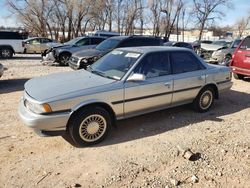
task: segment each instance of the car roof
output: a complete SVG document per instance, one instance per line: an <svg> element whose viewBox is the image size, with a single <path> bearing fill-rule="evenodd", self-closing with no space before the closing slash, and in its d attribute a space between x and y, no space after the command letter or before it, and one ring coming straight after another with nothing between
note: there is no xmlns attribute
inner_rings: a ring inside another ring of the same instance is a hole
<svg viewBox="0 0 250 188"><path fill-rule="evenodd" d="M117 48L116 51L117 49L121 50L134 52L143 53L158 52L175 51L188 51L192 52L192 50L186 48L180 47L164 46L144 46L140 47L133 47Z"/></svg>
<svg viewBox="0 0 250 188"><path fill-rule="evenodd" d="M133 38L139 38L148 39L146 38L151 39L159 39L159 38L152 36L147 36L135 35L127 36L123 35L125 36L118 36L110 37L109 39L124 40L124 39Z"/></svg>

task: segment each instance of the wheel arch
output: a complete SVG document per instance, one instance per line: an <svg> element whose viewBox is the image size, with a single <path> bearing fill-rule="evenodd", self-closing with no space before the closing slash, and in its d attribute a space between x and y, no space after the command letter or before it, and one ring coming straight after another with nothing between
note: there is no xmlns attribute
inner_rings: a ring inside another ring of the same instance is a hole
<svg viewBox="0 0 250 188"><path fill-rule="evenodd" d="M73 54L71 52L67 51L63 51L59 53L59 57L64 54L67 54L71 56Z"/></svg>
<svg viewBox="0 0 250 188"><path fill-rule="evenodd" d="M72 120L77 113L78 112L87 108L90 108L94 106L100 107L104 109L111 115L112 123L115 127L116 117L115 113L114 111L110 105L104 102L100 101L91 101L93 102L82 103L72 108L72 111L69 119L67 125L67 129L68 131L68 126L70 125Z"/></svg>
<svg viewBox="0 0 250 188"><path fill-rule="evenodd" d="M5 48L12 50L13 54L15 54L14 48L10 45L0 45L0 51L2 51L2 49L7 49Z"/></svg>
<svg viewBox="0 0 250 188"><path fill-rule="evenodd" d="M215 93L215 97L214 95L215 99L219 99L219 93L217 85L214 83L209 83L205 85L200 89L200 90L198 94L204 89L208 87L214 88L213 89Z"/></svg>

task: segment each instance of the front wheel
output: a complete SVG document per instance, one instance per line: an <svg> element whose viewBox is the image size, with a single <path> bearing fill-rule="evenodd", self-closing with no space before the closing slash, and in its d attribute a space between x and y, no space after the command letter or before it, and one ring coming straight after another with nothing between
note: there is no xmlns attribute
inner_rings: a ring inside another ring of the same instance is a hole
<svg viewBox="0 0 250 188"><path fill-rule="evenodd" d="M69 61L71 55L67 53L64 53L60 55L59 58L59 64L63 66L64 66L68 65L68 61Z"/></svg>
<svg viewBox="0 0 250 188"><path fill-rule="evenodd" d="M234 73L233 75L235 79L239 80L240 79L241 80L245 77L243 75Z"/></svg>
<svg viewBox="0 0 250 188"><path fill-rule="evenodd" d="M13 56L13 51L11 49L5 48L7 49L2 49L1 52L1 56L4 58L12 58Z"/></svg>
<svg viewBox="0 0 250 188"><path fill-rule="evenodd" d="M95 106L97 107L94 107L88 108L78 112L75 116L73 116L68 130L70 136L76 145L81 146L86 146L96 144L102 141L107 134L110 128L112 123L110 115L105 109Z"/></svg>
<svg viewBox="0 0 250 188"><path fill-rule="evenodd" d="M210 87L205 87L207 88L202 89L193 102L193 106L196 111L201 112L207 112L211 107L214 101L214 98L215 94L214 89Z"/></svg>

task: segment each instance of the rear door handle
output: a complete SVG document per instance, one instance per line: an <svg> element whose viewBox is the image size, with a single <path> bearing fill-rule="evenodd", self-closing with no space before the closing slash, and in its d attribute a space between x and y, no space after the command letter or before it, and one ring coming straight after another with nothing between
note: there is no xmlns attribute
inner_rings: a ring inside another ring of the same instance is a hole
<svg viewBox="0 0 250 188"><path fill-rule="evenodd" d="M199 76L198 79L201 80L205 79L205 76Z"/></svg>
<svg viewBox="0 0 250 188"><path fill-rule="evenodd" d="M171 84L170 82L167 82L163 84L165 85L165 86L169 88L170 88Z"/></svg>

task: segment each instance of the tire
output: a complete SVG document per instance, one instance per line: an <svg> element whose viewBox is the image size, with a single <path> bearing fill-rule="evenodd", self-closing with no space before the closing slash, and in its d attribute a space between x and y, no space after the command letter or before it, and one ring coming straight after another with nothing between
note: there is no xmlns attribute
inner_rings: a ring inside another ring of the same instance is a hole
<svg viewBox="0 0 250 188"><path fill-rule="evenodd" d="M206 112L210 109L213 104L215 96L215 92L213 88L211 87L206 87L202 89L197 96L193 102L193 106L196 111L199 112Z"/></svg>
<svg viewBox="0 0 250 188"><path fill-rule="evenodd" d="M1 51L1 57L4 58L12 58L13 56L13 50L8 48L3 48Z"/></svg>
<svg viewBox="0 0 250 188"><path fill-rule="evenodd" d="M102 141L105 137L109 131L111 126L112 126L112 120L110 114L104 109L100 107L96 106L92 106L90 109L90 107L78 112L73 116L69 126L68 131L69 135L73 141L76 145L81 147L83 146L87 146L96 144Z"/></svg>
<svg viewBox="0 0 250 188"><path fill-rule="evenodd" d="M67 66L68 64L69 58L72 56L68 53L63 53L59 55L59 64L63 66Z"/></svg>
<svg viewBox="0 0 250 188"><path fill-rule="evenodd" d="M240 74L233 73L233 75L235 79L240 80L244 79L244 76Z"/></svg>

